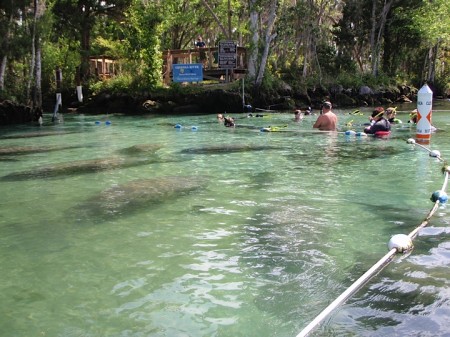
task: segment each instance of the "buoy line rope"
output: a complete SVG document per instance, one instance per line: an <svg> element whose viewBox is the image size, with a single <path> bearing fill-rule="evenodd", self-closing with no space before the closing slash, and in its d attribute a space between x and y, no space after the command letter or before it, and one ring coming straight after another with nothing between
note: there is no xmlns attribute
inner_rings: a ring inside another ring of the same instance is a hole
<svg viewBox="0 0 450 337"><path fill-rule="evenodd" d="M439 151L432 151L426 147L420 144L416 144L415 139L408 139L406 143L416 145L428 151L431 157L435 157L440 161L445 163L442 171L444 174L444 182L441 190L435 191L430 199L434 202L434 205L421 224L408 235L400 234L394 235L389 242L388 247L390 251L377 262L329 305L295 337L305 337L316 327L335 309L344 302L355 292L373 277L378 272L390 262L396 253L403 253L409 251L413 248L412 241L417 235L420 229L421 229L428 225L429 221L440 205L446 203L448 198L445 192L447 187L450 168L446 164L446 163L441 157Z"/></svg>

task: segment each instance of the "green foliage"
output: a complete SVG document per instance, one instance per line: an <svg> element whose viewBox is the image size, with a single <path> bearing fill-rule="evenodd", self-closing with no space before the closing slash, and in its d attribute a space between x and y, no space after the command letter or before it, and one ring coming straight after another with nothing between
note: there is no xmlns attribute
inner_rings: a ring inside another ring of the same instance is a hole
<svg viewBox="0 0 450 337"><path fill-rule="evenodd" d="M360 75L356 73L342 72L337 76L336 81L336 83L341 85L345 88L358 88L364 85L365 85L364 81L361 75Z"/></svg>
<svg viewBox="0 0 450 337"><path fill-rule="evenodd" d="M160 50L160 42L159 38L160 34L162 18L156 7L148 6L138 3L131 7L126 14L129 24L123 28L124 40L124 50L128 55L127 60L132 67L134 74L141 78L149 88L153 88L161 84L162 54Z"/></svg>
<svg viewBox="0 0 450 337"><path fill-rule="evenodd" d="M333 47L329 45L322 44L317 47L317 58L321 68L322 72L326 73L331 74L335 73L337 71L336 62L336 51Z"/></svg>
<svg viewBox="0 0 450 337"><path fill-rule="evenodd" d="M296 91L305 92L307 88L340 84L345 87L384 86L394 83L418 83L422 81L424 64L431 46L439 46L435 85L441 93L450 88L448 71L450 38L450 8L447 0L395 0L388 16L382 44L382 73L376 77L363 73L370 67L371 0L352 0L335 2L313 0L292 2L279 1L279 15L275 28L277 35L271 46L268 68L261 85L260 91L274 93L283 88L284 82L289 83ZM202 34L211 47L224 37L222 30L202 0L175 0L153 1L131 0L50 0L46 3L51 9L38 25L42 46L42 89L44 93L55 91L55 67L61 67L63 74L63 89L70 90L75 86L75 68L90 55L106 55L116 59L120 73L117 77L104 81L90 80L89 85L95 93L104 90L112 92L155 91L161 89L162 49L191 47L196 34ZM5 87L0 95L24 102L31 57L31 41L30 36L32 5L24 0L0 2L0 36L6 36L10 29L11 38L1 40L0 56L6 55L8 59L5 76ZM249 30L248 3L238 0L231 0L233 38L250 49L251 38ZM228 0L207 0L224 27L228 30ZM260 14L261 32L264 27L269 0L254 0ZM168 90L188 94L201 90L197 85L184 86L173 83ZM251 86L252 81L247 80L246 90L253 93ZM230 83L231 90L239 90L237 81L236 88ZM13 20L9 21L9 14L13 14ZM302 74L305 63L306 75Z"/></svg>
<svg viewBox="0 0 450 337"><path fill-rule="evenodd" d="M134 80L135 80L131 74L122 74L103 81L93 81L89 86L89 88L94 95L104 91L106 92L119 94L120 93L129 93L135 91L132 89L137 89Z"/></svg>
<svg viewBox="0 0 450 337"><path fill-rule="evenodd" d="M450 94L450 71L445 72L442 76L438 76L435 80L434 85L435 92L434 93L439 96L443 96L445 97Z"/></svg>
<svg viewBox="0 0 450 337"><path fill-rule="evenodd" d="M413 18L413 23L419 30L422 37L429 41L430 44L434 44L439 41L447 45L450 45L450 8L448 0L435 0L431 1L424 1L421 7L409 13Z"/></svg>
<svg viewBox="0 0 450 337"><path fill-rule="evenodd" d="M47 41L43 43L42 50L42 86L43 92L52 91L56 90L55 70L58 66L62 71L63 76L62 87L65 88L72 88L75 82L74 78L75 74L75 68L79 65L80 61L78 50L77 51L78 42L62 37L54 43Z"/></svg>
<svg viewBox="0 0 450 337"><path fill-rule="evenodd" d="M195 94L202 91L203 87L191 85L184 85L180 83L176 82L172 82L170 85L168 91L169 89L170 94L175 96L178 95L190 95Z"/></svg>

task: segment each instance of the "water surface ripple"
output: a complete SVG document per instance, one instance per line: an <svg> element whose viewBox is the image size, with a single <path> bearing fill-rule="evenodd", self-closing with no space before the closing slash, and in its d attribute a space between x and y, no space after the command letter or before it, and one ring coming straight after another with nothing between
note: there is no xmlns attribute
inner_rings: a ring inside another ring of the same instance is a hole
<svg viewBox="0 0 450 337"><path fill-rule="evenodd" d="M415 130L406 124L395 128L390 139L354 138L314 131L311 126L317 116L308 116L300 123L293 122L293 114L286 112L258 118L240 117L241 128L229 129L217 123L215 116L148 117L66 115L62 124L46 123L41 129L31 126L1 128L0 261L0 336L134 336L211 336L282 337L295 336L319 313L387 252L387 243L393 234L407 234L419 225L432 206L430 195L442 186L441 164L422 150L405 143L407 138L415 136ZM323 323L313 334L317 336L449 336L450 297L448 271L450 263L450 233L447 206L443 206L420 233L410 254L397 257ZM444 158L450 158L450 102L437 102L440 111L433 113L433 124L438 127L430 146L439 150ZM353 118L355 124L367 122L368 108L365 116L350 116L346 110L337 110L341 126ZM260 132L261 127L288 125L280 132ZM411 106L404 106L399 116L405 123Z"/></svg>

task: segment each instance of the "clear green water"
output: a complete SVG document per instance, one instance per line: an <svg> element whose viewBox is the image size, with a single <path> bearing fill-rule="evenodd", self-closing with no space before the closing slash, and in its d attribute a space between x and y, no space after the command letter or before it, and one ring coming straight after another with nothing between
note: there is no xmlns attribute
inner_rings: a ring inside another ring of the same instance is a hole
<svg viewBox="0 0 450 337"><path fill-rule="evenodd" d="M142 117L65 115L63 124L1 128L0 151L0 336L295 336L323 309L387 252L387 243L393 234L407 234L419 225L432 207L430 195L443 186L442 164L423 150L404 141L415 136L415 129L405 128L394 130L389 140L347 138L343 134L333 135L312 131L315 116L309 116L299 123L293 122L293 114L283 113L260 118L239 119L239 124L247 126L229 129L217 123L214 116ZM449 288L450 243L449 216L444 205L414 242L416 247L410 255L398 257L327 319L314 336L449 336L450 295ZM443 158L450 158L450 102L434 102L433 122L440 130L433 134L430 147L439 150ZM352 119L355 124L367 122L367 116L350 117L347 110L337 110L341 125ZM271 125L287 126L281 132L263 133L259 129ZM134 152L126 149L138 145L154 146L157 151ZM178 123L186 127L180 129L173 128ZM407 113L398 116L406 122Z"/></svg>

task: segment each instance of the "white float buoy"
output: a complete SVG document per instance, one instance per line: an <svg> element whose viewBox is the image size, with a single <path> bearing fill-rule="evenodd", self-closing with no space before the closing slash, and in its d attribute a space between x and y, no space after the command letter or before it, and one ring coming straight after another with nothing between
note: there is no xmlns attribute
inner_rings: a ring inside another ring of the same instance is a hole
<svg viewBox="0 0 450 337"><path fill-rule="evenodd" d="M413 245L411 238L407 235L403 234L397 234L393 236L392 236L388 244L389 251L390 249L391 251L394 247L397 251L397 252L402 253L412 249Z"/></svg>
<svg viewBox="0 0 450 337"><path fill-rule="evenodd" d="M415 144L416 143L415 139L411 138L410 137L407 141L408 144Z"/></svg>
<svg viewBox="0 0 450 337"><path fill-rule="evenodd" d="M430 157L434 157L439 158L441 156L440 151L436 150L432 150L429 154Z"/></svg>
<svg viewBox="0 0 450 337"><path fill-rule="evenodd" d="M431 134L431 125L432 109L432 105L433 93L426 83L418 92L417 97L417 105L418 115L416 131L416 137L417 141L423 143L427 144L430 142Z"/></svg>

